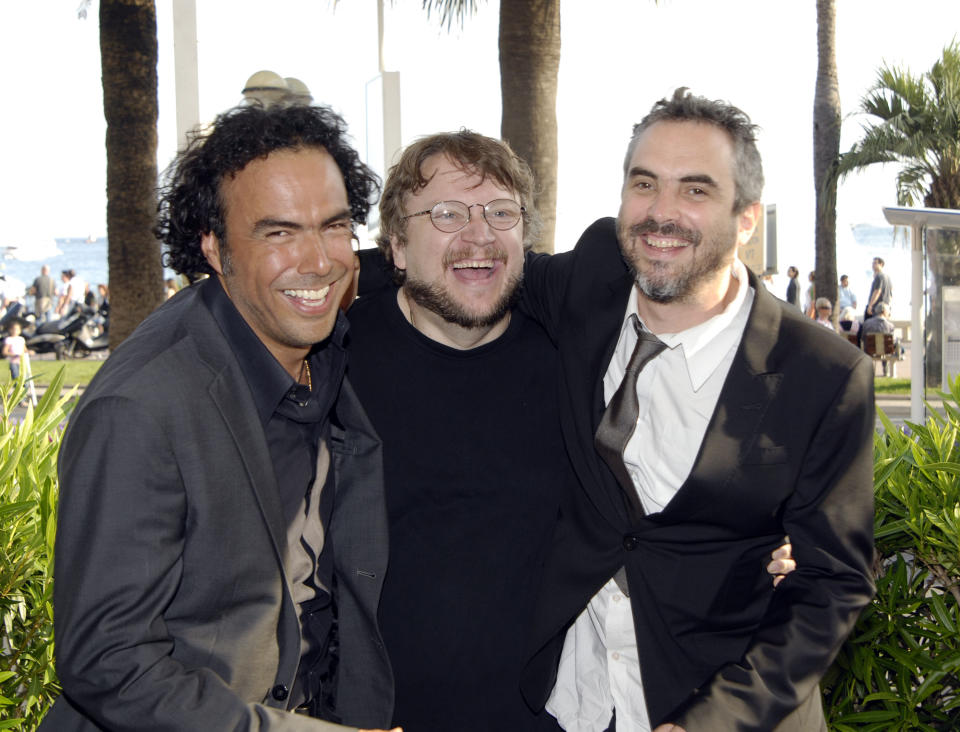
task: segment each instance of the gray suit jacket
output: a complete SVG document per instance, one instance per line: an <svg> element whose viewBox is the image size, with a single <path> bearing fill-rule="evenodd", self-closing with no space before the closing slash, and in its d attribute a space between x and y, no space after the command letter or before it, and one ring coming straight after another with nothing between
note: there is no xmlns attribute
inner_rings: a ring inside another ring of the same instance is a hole
<svg viewBox="0 0 960 732"><path fill-rule="evenodd" d="M248 387L234 355L201 296L204 282L183 292L152 314L103 366L73 413L60 454L61 491L55 566L56 665L65 691L44 720L42 730L334 730L342 727L284 711L298 665L301 647L300 626L284 569L286 533L268 447ZM331 459L336 474L335 505L328 532L335 537L335 588L339 617L338 712L345 721L365 727L386 727L392 717L393 679L376 623L377 605L387 560L387 535L379 441L346 381L332 416Z"/></svg>

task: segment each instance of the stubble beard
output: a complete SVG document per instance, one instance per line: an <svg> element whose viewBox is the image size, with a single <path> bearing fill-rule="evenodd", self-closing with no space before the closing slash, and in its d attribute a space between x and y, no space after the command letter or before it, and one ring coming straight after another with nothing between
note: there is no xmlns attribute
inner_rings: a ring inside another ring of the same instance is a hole
<svg viewBox="0 0 960 732"><path fill-rule="evenodd" d="M727 243L734 240L735 230L732 224L729 230L708 232L706 239L700 231L684 228L671 222L660 225L650 217L641 222L627 227L618 220L617 230L621 253L640 291L651 301L662 304L687 301L691 299L701 284L729 265L729 247ZM630 250L643 246L639 239L646 234L651 233L689 241L695 255L690 263L682 265L673 262L643 261L639 253Z"/></svg>
<svg viewBox="0 0 960 732"><path fill-rule="evenodd" d="M506 280L504 291L499 298L486 312L474 312L469 310L456 300L442 284L423 281L412 278L408 275L402 286L405 293L409 298L420 306L438 315L445 321L467 329L488 328L500 322L516 304L519 298L523 275L522 270Z"/></svg>

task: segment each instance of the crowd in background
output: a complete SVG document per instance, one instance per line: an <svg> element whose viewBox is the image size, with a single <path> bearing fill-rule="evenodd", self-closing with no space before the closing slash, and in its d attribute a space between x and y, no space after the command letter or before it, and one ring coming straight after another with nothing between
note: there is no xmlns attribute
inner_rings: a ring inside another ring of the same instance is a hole
<svg viewBox="0 0 960 732"><path fill-rule="evenodd" d="M840 275L836 307L838 316L834 319L834 305L828 298L816 295L814 271L809 272L807 285L801 298L798 269L792 266L788 268L789 281L784 299L823 326L846 336L858 346L862 346L865 334L894 334L895 326L891 318L892 285L889 277L884 271L884 260L876 256L871 263L874 274L865 308L860 313L856 295L850 287L848 275ZM883 374L887 374L887 363L883 362Z"/></svg>

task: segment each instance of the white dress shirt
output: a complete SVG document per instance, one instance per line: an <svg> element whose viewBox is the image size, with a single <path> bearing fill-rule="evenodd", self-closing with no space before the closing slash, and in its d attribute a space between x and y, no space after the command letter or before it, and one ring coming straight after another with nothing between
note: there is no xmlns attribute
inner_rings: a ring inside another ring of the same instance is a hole
<svg viewBox="0 0 960 732"><path fill-rule="evenodd" d="M624 463L648 515L661 511L684 483L690 473L746 325L755 294L748 285L745 266L737 259L731 270L732 286L737 288L736 295L723 312L698 325L675 334L656 334L668 347L646 365L638 377L639 416L637 426L624 451ZM568 631L561 656L556 685L546 706L567 732L604 732L608 727L615 707L617 732L649 732L651 728L644 697L630 601L611 579L593 598ZM628 302L618 343L604 378L605 403L609 401L622 380L637 339L629 317L637 312L638 295L636 285Z"/></svg>

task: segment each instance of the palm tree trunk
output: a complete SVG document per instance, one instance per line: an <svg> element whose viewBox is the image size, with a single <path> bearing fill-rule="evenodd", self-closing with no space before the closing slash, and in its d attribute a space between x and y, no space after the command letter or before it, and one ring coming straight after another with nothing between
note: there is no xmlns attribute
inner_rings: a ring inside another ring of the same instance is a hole
<svg viewBox="0 0 960 732"><path fill-rule="evenodd" d="M100 0L99 13L104 114L106 119L108 264L111 308L110 344L113 349L162 301L162 267L160 263L160 244L152 233L156 212L157 162L157 49L155 0Z"/></svg>
<svg viewBox="0 0 960 732"><path fill-rule="evenodd" d="M830 174L839 156L841 116L835 49L835 13L834 0L816 0L817 16L818 65L814 103L814 172L816 191L815 256L815 289L818 295L826 297L836 306L837 299L836 230L836 206L837 190ZM834 306L835 321L838 314Z"/></svg>
<svg viewBox="0 0 960 732"><path fill-rule="evenodd" d="M558 146L557 139L556 101L561 40L560 25L560 0L500 0L499 36L502 106L501 136L531 166L538 189L536 204L543 218L543 233L540 241L535 247L536 251L553 252L555 232Z"/></svg>

